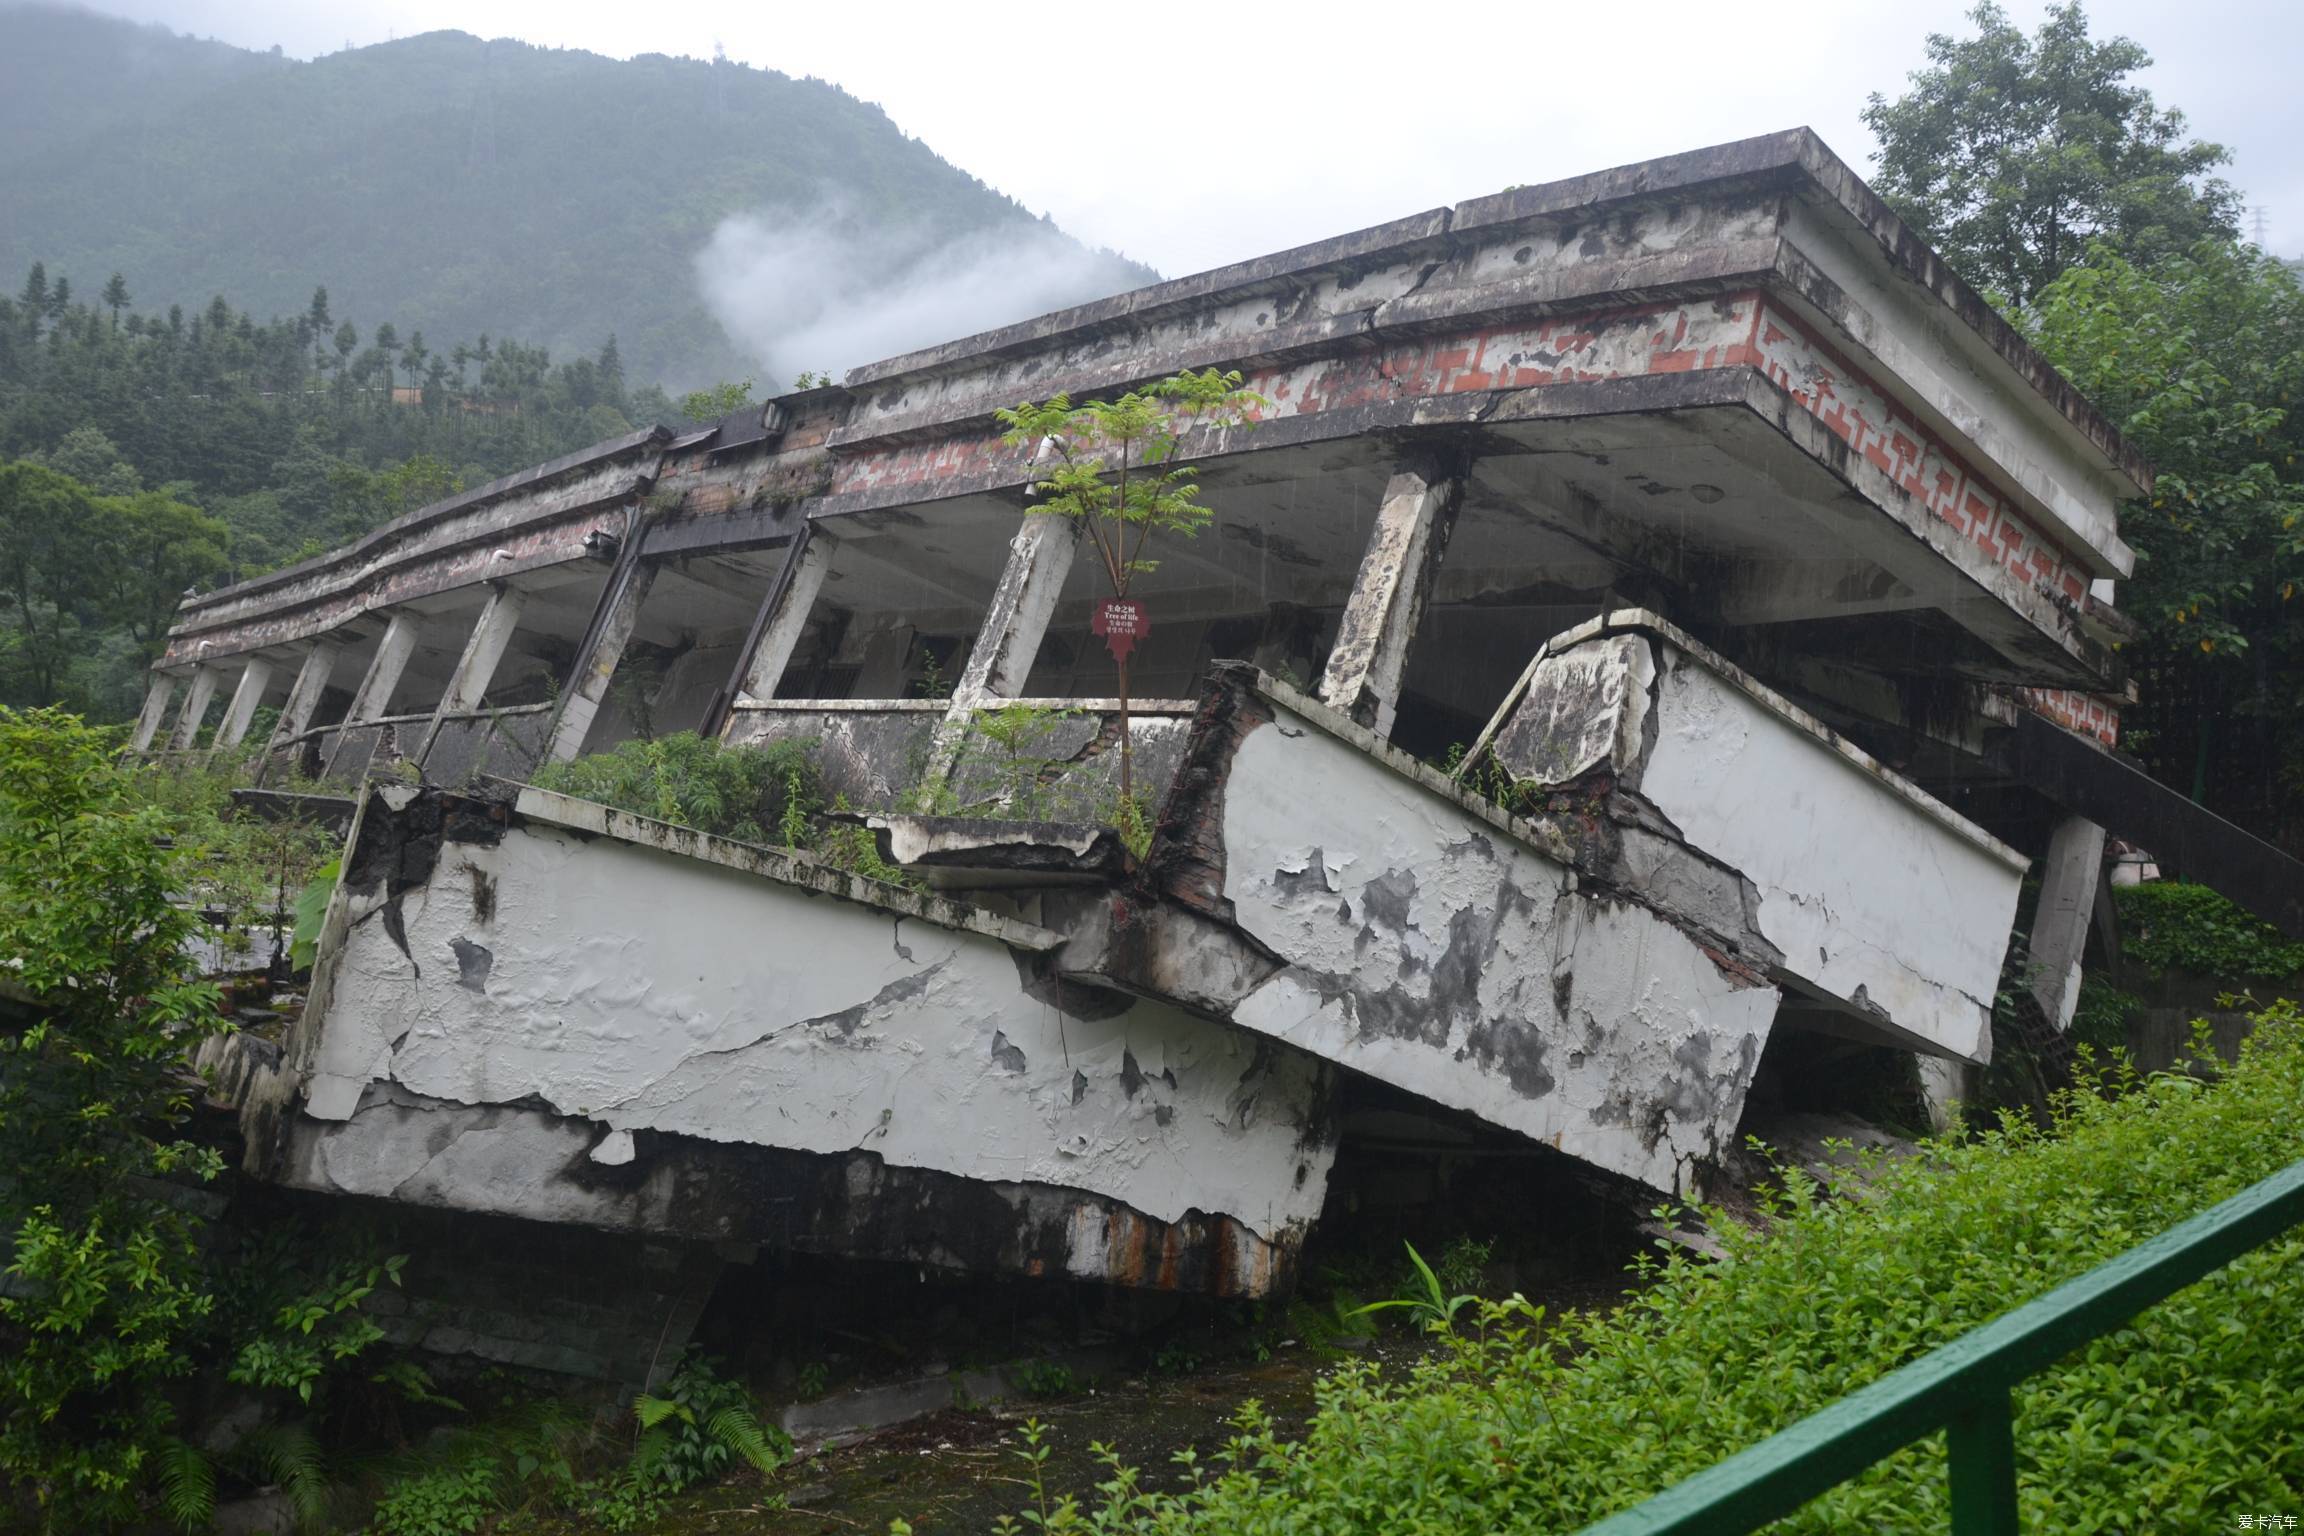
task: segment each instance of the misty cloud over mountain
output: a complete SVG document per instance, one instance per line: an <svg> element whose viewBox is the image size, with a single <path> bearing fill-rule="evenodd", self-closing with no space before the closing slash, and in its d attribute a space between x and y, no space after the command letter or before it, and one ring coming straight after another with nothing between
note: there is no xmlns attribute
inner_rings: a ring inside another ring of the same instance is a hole
<svg viewBox="0 0 2304 1536"><path fill-rule="evenodd" d="M801 371L841 373L854 366L1123 291L1145 280L1142 270L1109 253L1087 249L1046 224L1016 223L948 237L921 220L860 220L837 194L803 211L739 215L724 220L694 260L698 287L705 305L743 352L759 361L763 389L783 390Z"/></svg>

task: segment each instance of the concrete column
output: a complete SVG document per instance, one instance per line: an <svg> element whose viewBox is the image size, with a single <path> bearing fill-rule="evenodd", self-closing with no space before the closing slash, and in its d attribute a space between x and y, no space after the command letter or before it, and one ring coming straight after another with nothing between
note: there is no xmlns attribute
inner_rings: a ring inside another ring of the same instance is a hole
<svg viewBox="0 0 2304 1536"><path fill-rule="evenodd" d="M140 712L131 741L131 750L141 753L150 749L167 717L168 708L174 697L178 679L169 674L156 671L151 674L144 703Z"/></svg>
<svg viewBox="0 0 2304 1536"><path fill-rule="evenodd" d="M543 761L569 761L579 754L624 651L635 631L655 574L655 566L634 561L624 568L596 622L585 651L578 656Z"/></svg>
<svg viewBox="0 0 2304 1536"><path fill-rule="evenodd" d="M324 639L314 642L306 652L282 709L271 743L278 746L303 734L311 728L311 720L333 674L334 665L341 648L339 642Z"/></svg>
<svg viewBox="0 0 2304 1536"><path fill-rule="evenodd" d="M2070 817L2057 824L2041 867L2041 888L2031 927L2029 987L2044 1016L2059 1030L2068 1029L2075 1012L2082 975L2082 959L2102 872L2106 834L2103 828L2080 817Z"/></svg>
<svg viewBox="0 0 2304 1536"><path fill-rule="evenodd" d="M419 621L413 614L401 611L392 613L385 632L358 688L344 722L346 726L369 722L384 715L412 656L418 639Z"/></svg>
<svg viewBox="0 0 2304 1536"><path fill-rule="evenodd" d="M776 596L747 665L738 695L740 701L746 698L762 700L773 698L819 595L837 545L836 538L804 527L798 536L804 543L796 555L790 579Z"/></svg>
<svg viewBox="0 0 2304 1536"><path fill-rule="evenodd" d="M382 717L412 656L418 636L419 621L410 613L394 612L341 725L347 728ZM323 772L333 764L343 745L341 732L329 742Z"/></svg>
<svg viewBox="0 0 2304 1536"><path fill-rule="evenodd" d="M228 709L214 741L216 748L228 749L238 746L245 736L256 711L269 688L274 668L270 661L252 656L244 666Z"/></svg>
<svg viewBox="0 0 2304 1536"><path fill-rule="evenodd" d="M1382 736L1388 736L1397 709L1407 654L1452 531L1463 488L1463 469L1424 453L1403 458L1392 475L1318 688L1319 699Z"/></svg>
<svg viewBox="0 0 2304 1536"><path fill-rule="evenodd" d="M937 729L924 780L939 783L949 776L976 709L991 701L1017 697L1022 692L1071 567L1081 538L1081 521L1068 517L1028 514L1011 544L1007 565L978 632L944 720Z"/></svg>
<svg viewBox="0 0 2304 1536"><path fill-rule="evenodd" d="M219 675L218 670L212 665L204 663L196 667L192 674L170 743L173 750L187 750L194 746L200 726L213 696Z"/></svg>
<svg viewBox="0 0 2304 1536"><path fill-rule="evenodd" d="M455 670L414 755L421 763L446 717L477 710L516 629L524 603L524 595L506 583L491 583L490 594L474 625Z"/></svg>

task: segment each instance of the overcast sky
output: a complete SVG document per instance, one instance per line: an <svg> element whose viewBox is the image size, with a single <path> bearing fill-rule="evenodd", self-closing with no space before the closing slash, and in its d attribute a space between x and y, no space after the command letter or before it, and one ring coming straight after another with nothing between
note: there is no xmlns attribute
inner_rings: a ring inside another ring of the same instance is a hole
<svg viewBox="0 0 2304 1536"><path fill-rule="evenodd" d="M1961 0L1739 6L1718 0L1508 0L1500 4L1072 5L829 3L732 5L723 0L330 0L98 0L96 8L259 49L277 44L298 57L445 28L607 53L726 54L753 65L828 79L885 108L895 122L950 160L1072 231L1179 275L1496 190L1805 123L1863 171L1873 147L1857 116L1869 91L1897 94L1932 30L1963 30ZM2265 214L2267 246L2285 255L2304 253L2304 111L2298 108L2304 8L2294 0L2099 0L2089 8L2095 35L2128 34L2156 57L2145 84L2236 155L2228 175ZM2039 0L2009 0L2005 9L2029 31L2044 8ZM1151 147L1135 157L1112 148L1134 131Z"/></svg>

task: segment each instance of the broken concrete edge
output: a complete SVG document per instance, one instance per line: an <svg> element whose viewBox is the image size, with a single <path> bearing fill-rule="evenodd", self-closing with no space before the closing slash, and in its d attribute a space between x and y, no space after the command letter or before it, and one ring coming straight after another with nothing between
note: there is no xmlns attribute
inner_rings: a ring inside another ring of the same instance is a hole
<svg viewBox="0 0 2304 1536"><path fill-rule="evenodd" d="M512 812L524 819L717 865L896 915L974 933L1031 953L1050 953L1063 945L1064 935L947 898L924 895L855 875L800 854L779 851L645 817L594 802L529 786L492 779L489 783L515 790Z"/></svg>
<svg viewBox="0 0 2304 1536"><path fill-rule="evenodd" d="M332 1004L355 899L350 875L354 850L359 847L373 797L364 794L355 798L335 881L323 909L304 1007L289 1025L277 1049L254 1052L248 1036L238 1032L213 1037L196 1047L194 1060L215 1090L230 1083L239 1114L243 1171L256 1178L272 1179L288 1152L288 1139Z"/></svg>
<svg viewBox="0 0 2304 1536"><path fill-rule="evenodd" d="M1547 639L1465 761L1469 765L1493 738L1494 732L1524 695L1542 661L1600 637L1624 633L1647 634L1682 651L1851 768L1880 783L1917 810L2020 875L2030 870L2031 860L1894 769L1879 761L1828 725L1665 618L1646 609L1629 608L1610 611Z"/></svg>
<svg viewBox="0 0 2304 1536"><path fill-rule="evenodd" d="M321 555L187 599L178 610L188 615L229 600L245 597L341 565L350 564L448 516L474 509L518 491L534 490L564 474L608 462L644 449L669 445L673 434L661 426L650 426L512 473L409 512L355 541ZM641 489L655 477L653 468L641 476ZM171 629L170 634L192 627L181 623Z"/></svg>
<svg viewBox="0 0 2304 1536"><path fill-rule="evenodd" d="M942 373L1070 336L1077 340L1145 321L1230 291L1299 283L1322 272L1404 257L1425 246L1441 261L1450 238L1478 232L1492 237L1513 226L1565 217L1602 218L1622 204L1668 200L1709 183L1775 182L1819 200L1888 261L1899 276L1921 288L2020 375L2031 390L2103 460L2147 495L2152 471L2140 451L1906 225L1809 127L1803 126L1546 183L1492 194L1104 299L857 367L842 382L849 392L884 387L909 375Z"/></svg>
<svg viewBox="0 0 2304 1536"><path fill-rule="evenodd" d="M898 865L931 873L938 871L995 870L1016 875L1037 874L1052 877L1118 878L1125 870L1126 852L1115 829L1102 825L1006 818L937 816L868 811L832 814L832 819L863 825L878 833L884 856Z"/></svg>
<svg viewBox="0 0 2304 1536"><path fill-rule="evenodd" d="M866 1148L807 1150L646 1128L616 1130L587 1116L563 1114L526 1097L508 1103L448 1101L380 1080L366 1085L349 1119L324 1120L303 1109L296 1076L256 1068L231 1074L264 1094L288 1083L270 1158L247 1171L290 1188L407 1202L420 1207L559 1224L727 1250L733 1245L916 1265L952 1273L986 1272L1253 1300L1282 1291L1292 1282L1309 1222L1271 1222L1268 1235L1245 1218L1192 1206L1165 1220L1104 1191L1043 1181L983 1178L898 1162ZM442 1160L468 1137L488 1145L494 1176L466 1178ZM542 1179L505 1177L507 1149L524 1143ZM422 1137L397 1136L389 1127L415 1118L430 1128ZM252 1099L242 1106L243 1127L266 1110ZM225 1038L213 1057L219 1064L238 1036ZM384 1142L362 1141L381 1124Z"/></svg>
<svg viewBox="0 0 2304 1536"><path fill-rule="evenodd" d="M1572 837L1553 820L1518 816L1384 739L1350 717L1240 661L1212 666L1202 713L1194 722L1194 738L1156 825L1154 842L1130 902L1140 907L1161 897L1230 928L1222 851L1208 844L1222 818L1221 796L1229 758L1241 735L1270 717L1240 708L1243 695L1292 714L1464 814L1482 822L1569 872L1571 889L1638 907L1683 932L1716 967L1748 986L1772 986L1775 954L1752 928L1727 933L1626 883L1607 867L1609 861L1590 836ZM1741 881L1741 874L1690 848L1688 855ZM1276 967L1284 962L1245 935L1240 935Z"/></svg>

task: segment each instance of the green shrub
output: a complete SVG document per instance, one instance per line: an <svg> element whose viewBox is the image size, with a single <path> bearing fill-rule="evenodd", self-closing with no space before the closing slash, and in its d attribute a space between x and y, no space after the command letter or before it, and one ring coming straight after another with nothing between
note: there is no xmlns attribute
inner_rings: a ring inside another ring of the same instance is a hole
<svg viewBox="0 0 2304 1536"><path fill-rule="evenodd" d="M2164 881L2117 888L2115 898L2120 919L2122 958L2157 972L2181 971L2229 982L2290 978L2304 971L2304 942L2287 941L2281 933L2207 886Z"/></svg>
<svg viewBox="0 0 2304 1536"><path fill-rule="evenodd" d="M247 753L219 753L207 759L173 758L134 770L128 784L135 797L167 818L185 875L180 894L190 904L221 916L229 938L243 940L252 928L291 925L298 896L339 852L340 836L314 821L296 816L263 817L241 807L232 798L232 789L246 783Z"/></svg>
<svg viewBox="0 0 2304 1536"><path fill-rule="evenodd" d="M1177 1493L1147 1493L1118 1461L1090 1509L1060 1499L1031 1513L1056 1529L1177 1533L1567 1532L1636 1503L2304 1156L2304 1015L2286 1003L2264 1014L2238 1065L2215 1084L2184 1075L2100 1077L2056 1099L2047 1132L2013 1116L1969 1143L1934 1142L1920 1158L1865 1157L1866 1198L1827 1202L1804 1176L1787 1172L1765 1233L1714 1218L1726 1258L1710 1263L1676 1253L1644 1263L1646 1286L1615 1311L1552 1318L1519 1298L1482 1307L1476 1333L1435 1336L1440 1353L1399 1379L1349 1364L1320 1384L1316 1417L1293 1439L1250 1404L1221 1455ZM2287 1509L2304 1481L2304 1420L2294 1410L2304 1372L2304 1234L2291 1232L2080 1350L2015 1391L2018 1471L2025 1529L2103 1532L2220 1530L2241 1510ZM1771 1530L1940 1532L1950 1527L1940 1438L1896 1455Z"/></svg>
<svg viewBox="0 0 2304 1536"><path fill-rule="evenodd" d="M750 1394L742 1384L722 1377L708 1359L692 1354L680 1360L660 1395L643 1395L635 1400L634 1413L642 1431L632 1458L632 1470L669 1495L720 1478L740 1459L764 1474L774 1472L791 1452L791 1443L780 1430L764 1427L757 1418Z"/></svg>
<svg viewBox="0 0 2304 1536"><path fill-rule="evenodd" d="M1033 1359L1021 1363L1011 1374L1014 1385L1021 1394L1031 1398L1054 1399L1070 1396L1080 1388L1072 1368L1062 1362L1048 1359Z"/></svg>
<svg viewBox="0 0 2304 1536"><path fill-rule="evenodd" d="M376 1536L473 1536L498 1506L500 1469L496 1459L483 1453L474 1453L455 1466L436 1468L401 1480L377 1503L370 1526Z"/></svg>
<svg viewBox="0 0 2304 1536"><path fill-rule="evenodd" d="M176 843L183 821L140 798L137 772L118 763L116 738L60 711L0 712L0 962L7 980L6 1027L0 1029L0 1230L14 1243L0 1305L0 1516L54 1530L95 1531L134 1516L176 1451L171 1385L193 1370L192 1344L213 1305L197 1250L197 1223L166 1197L165 1180L205 1181L221 1170L220 1154L183 1138L191 1102L180 1056L207 1031L225 1028L216 988L195 979L185 949L195 924L170 898L187 881L189 860ZM185 1464L164 1481L196 1506L198 1470Z"/></svg>
<svg viewBox="0 0 2304 1536"><path fill-rule="evenodd" d="M609 752L540 767L532 777L537 787L590 800L640 815L760 845L778 843L793 801L811 805L821 798L820 781L808 745L782 741L763 747L729 746L689 731L659 738L624 742Z"/></svg>

